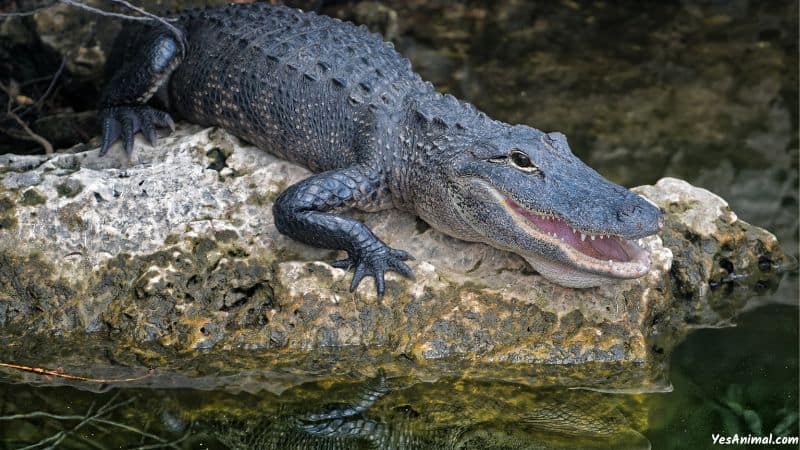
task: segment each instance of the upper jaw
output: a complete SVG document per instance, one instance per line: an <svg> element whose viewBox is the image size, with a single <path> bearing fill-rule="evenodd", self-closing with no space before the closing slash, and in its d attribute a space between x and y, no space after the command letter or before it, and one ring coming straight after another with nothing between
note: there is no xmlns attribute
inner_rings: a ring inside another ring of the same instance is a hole
<svg viewBox="0 0 800 450"><path fill-rule="evenodd" d="M585 232L573 227L563 219L554 216L537 213L523 207L508 196L485 184L516 227L532 238L556 248L562 254L558 261L551 261L541 255L527 255L517 249L512 249L523 255L541 273L556 283L573 287L582 287L595 286L614 279L629 279L641 277L650 270L650 254L633 240L644 236L626 238L617 235Z"/></svg>

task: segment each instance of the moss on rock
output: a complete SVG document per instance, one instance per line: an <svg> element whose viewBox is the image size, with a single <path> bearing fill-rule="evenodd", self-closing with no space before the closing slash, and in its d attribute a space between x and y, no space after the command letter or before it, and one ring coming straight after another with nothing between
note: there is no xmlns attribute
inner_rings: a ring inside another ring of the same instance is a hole
<svg viewBox="0 0 800 450"><path fill-rule="evenodd" d="M46 202L47 198L37 190L35 188L31 188L23 191L21 200L20 204L24 206L35 206L43 204Z"/></svg>
<svg viewBox="0 0 800 450"><path fill-rule="evenodd" d="M7 232L12 231L17 227L18 221L15 212L16 209L13 201L7 196L0 196L0 231L4 231Z"/></svg>

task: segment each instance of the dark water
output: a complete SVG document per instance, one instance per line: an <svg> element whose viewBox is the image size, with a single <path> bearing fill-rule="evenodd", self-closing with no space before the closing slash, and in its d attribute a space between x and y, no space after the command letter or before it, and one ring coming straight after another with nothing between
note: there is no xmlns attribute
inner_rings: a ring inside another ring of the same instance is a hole
<svg viewBox="0 0 800 450"><path fill-rule="evenodd" d="M774 231L788 252L797 258L798 212L798 9L793 1L593 2L529 2L508 0L456 2L434 1L382 2L395 10L397 21L379 11L370 17L349 4L331 6L327 12L372 21L390 35L424 75L443 90L470 100L496 118L565 132L575 152L607 177L626 185L652 183L664 176L677 176L721 194L742 219ZM796 274L790 274L778 290L757 302L765 306L741 314L735 328L696 330L671 355L670 381L675 389L670 393L612 394L555 388L537 389L505 383L453 380L419 383L401 379L303 384L280 393L252 386L247 392L193 389L104 389L102 384L74 382L43 376L38 384L0 383L0 448L329 448L626 448L695 449L712 448L712 433L798 436L798 287Z"/></svg>

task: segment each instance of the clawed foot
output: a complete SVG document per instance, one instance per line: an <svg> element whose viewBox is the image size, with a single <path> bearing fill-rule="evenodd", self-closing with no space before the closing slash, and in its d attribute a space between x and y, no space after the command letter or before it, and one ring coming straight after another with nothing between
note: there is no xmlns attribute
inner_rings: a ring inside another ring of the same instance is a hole
<svg viewBox="0 0 800 450"><path fill-rule="evenodd" d="M361 255L355 255L349 254L347 258L333 262L332 267L342 268L346 270L355 266L355 272L350 287L351 293L355 290L365 276L371 276L375 279L378 296L383 297L385 290L385 283L384 276L385 272L391 270L397 272L406 277L412 279L414 278L413 272L404 261L413 260L413 256L402 250L393 249L387 246L383 246L375 250L367 252Z"/></svg>
<svg viewBox="0 0 800 450"><path fill-rule="evenodd" d="M126 153L130 156L133 148L135 134L140 131L151 145L155 145L157 138L156 127L169 127L173 132L176 126L169 114L146 106L119 106L101 109L99 117L102 129L102 144L99 156L105 155L113 143L121 136Z"/></svg>

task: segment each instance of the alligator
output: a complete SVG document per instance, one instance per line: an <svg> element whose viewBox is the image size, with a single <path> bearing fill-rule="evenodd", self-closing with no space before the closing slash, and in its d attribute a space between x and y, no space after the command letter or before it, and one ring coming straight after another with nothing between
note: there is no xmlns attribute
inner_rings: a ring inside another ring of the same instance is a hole
<svg viewBox="0 0 800 450"><path fill-rule="evenodd" d="M354 290L366 276L374 278L378 296L385 294L384 274L390 270L413 279L409 252L389 247L364 224L341 213L346 207L372 211L395 208L413 213L438 230L462 240L480 242L521 255L543 277L566 287L582 288L644 276L650 267L649 253L636 241L660 231L663 212L644 198L602 177L573 154L563 133L547 133L526 125L513 125L494 120L467 102L442 94L412 70L411 64L377 34L338 19L285 7L258 3L168 13L163 21L125 25L106 64L110 79L100 98L99 117L102 130L101 156L119 139L130 158L137 132L152 144L157 140L157 128L175 126L167 110L183 119L207 126L218 126L282 158L301 165L316 173L282 191L271 208L278 231L311 246L346 251L346 257L331 264L355 272L349 289Z"/></svg>

